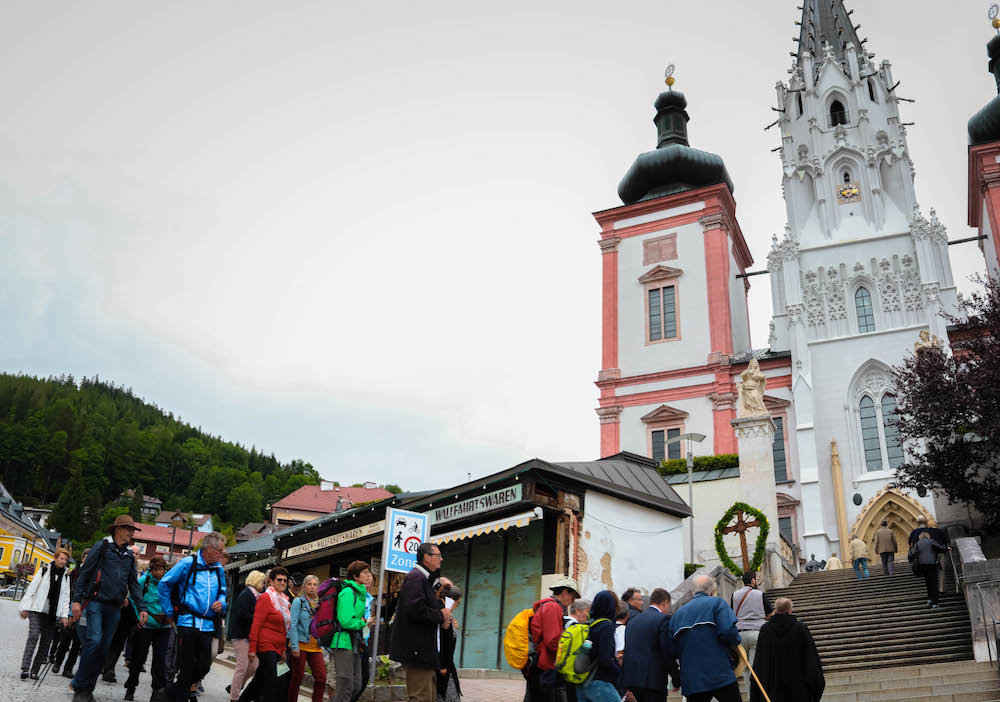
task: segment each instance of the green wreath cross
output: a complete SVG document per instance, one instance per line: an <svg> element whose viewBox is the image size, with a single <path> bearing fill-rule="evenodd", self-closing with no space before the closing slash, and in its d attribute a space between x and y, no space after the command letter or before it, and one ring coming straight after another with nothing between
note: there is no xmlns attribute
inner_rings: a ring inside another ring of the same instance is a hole
<svg viewBox="0 0 1000 702"><path fill-rule="evenodd" d="M766 554L766 545L769 532L769 523L765 515L759 510L743 502L735 502L723 516L715 528L715 537L716 551L723 565L737 577L742 576L743 571L729 556L725 547L723 530L727 528L730 521L737 512L741 511L755 518L760 522L759 531L750 565L751 571L758 572Z"/></svg>

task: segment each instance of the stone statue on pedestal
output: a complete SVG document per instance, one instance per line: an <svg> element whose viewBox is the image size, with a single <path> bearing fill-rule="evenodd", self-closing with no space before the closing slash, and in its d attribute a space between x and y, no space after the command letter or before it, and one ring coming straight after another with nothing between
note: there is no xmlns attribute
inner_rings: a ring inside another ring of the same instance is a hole
<svg viewBox="0 0 1000 702"><path fill-rule="evenodd" d="M767 380L765 375L761 372L757 359L752 359L749 363L747 368L741 375L742 383L739 387L739 418L765 416L769 414L763 400Z"/></svg>

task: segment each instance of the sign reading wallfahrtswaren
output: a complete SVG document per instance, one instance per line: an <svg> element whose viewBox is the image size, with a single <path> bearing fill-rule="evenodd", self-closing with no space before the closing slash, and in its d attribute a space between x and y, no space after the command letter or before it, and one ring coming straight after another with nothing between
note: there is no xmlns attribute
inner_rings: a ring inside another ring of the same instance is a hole
<svg viewBox="0 0 1000 702"><path fill-rule="evenodd" d="M522 484L518 484L499 490L464 500L439 508L431 509L431 520L433 524L439 524L498 509L518 503L522 500Z"/></svg>

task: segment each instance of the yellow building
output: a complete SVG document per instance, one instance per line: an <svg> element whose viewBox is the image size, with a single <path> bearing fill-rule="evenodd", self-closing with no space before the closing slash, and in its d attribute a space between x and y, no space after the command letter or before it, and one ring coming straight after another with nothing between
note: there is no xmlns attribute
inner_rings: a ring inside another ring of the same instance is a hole
<svg viewBox="0 0 1000 702"><path fill-rule="evenodd" d="M16 577L15 567L17 563L30 562L35 566L34 573L45 563L50 563L54 558L54 552L61 544L60 534L41 527L25 515L21 504L6 496L0 496L0 579L5 583L12 582ZM28 581L33 578L29 574Z"/></svg>

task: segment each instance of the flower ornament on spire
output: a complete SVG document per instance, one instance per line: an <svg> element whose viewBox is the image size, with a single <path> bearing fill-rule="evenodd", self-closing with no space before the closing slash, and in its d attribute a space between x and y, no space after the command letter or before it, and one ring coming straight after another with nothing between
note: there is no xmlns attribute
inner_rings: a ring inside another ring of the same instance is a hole
<svg viewBox="0 0 1000 702"><path fill-rule="evenodd" d="M665 83L668 87L671 91L673 86L676 82L676 80L673 76L675 69L675 65L672 63L667 66L665 73Z"/></svg>

